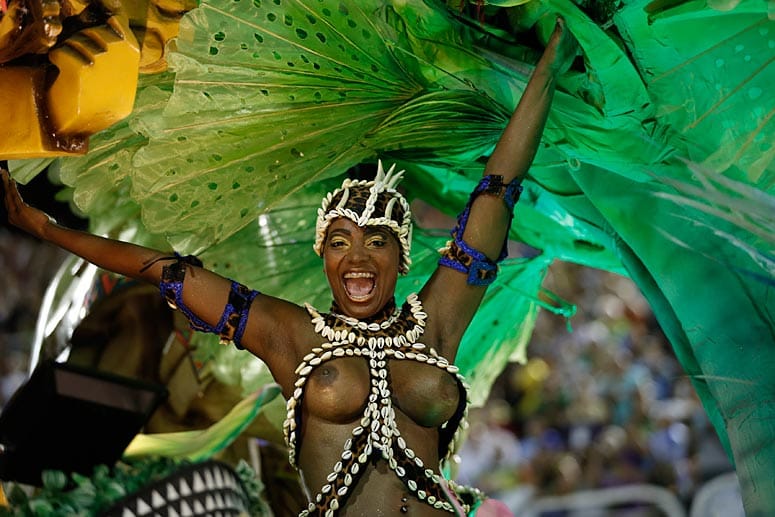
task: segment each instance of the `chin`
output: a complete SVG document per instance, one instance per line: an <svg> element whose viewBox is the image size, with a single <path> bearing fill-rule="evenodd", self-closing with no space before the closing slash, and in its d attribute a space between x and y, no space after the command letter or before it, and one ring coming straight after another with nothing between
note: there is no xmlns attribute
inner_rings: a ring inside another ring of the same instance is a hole
<svg viewBox="0 0 775 517"><path fill-rule="evenodd" d="M340 308L350 316L360 319L367 318L374 315L382 309L387 302L387 300L382 300L378 297L372 297L366 300L360 301L353 300L346 296L343 301L337 302Z"/></svg>
<svg viewBox="0 0 775 517"><path fill-rule="evenodd" d="M377 307L375 302L374 304L366 302L355 302L348 300L345 309L350 315L359 319L368 318L378 312L381 307Z"/></svg>

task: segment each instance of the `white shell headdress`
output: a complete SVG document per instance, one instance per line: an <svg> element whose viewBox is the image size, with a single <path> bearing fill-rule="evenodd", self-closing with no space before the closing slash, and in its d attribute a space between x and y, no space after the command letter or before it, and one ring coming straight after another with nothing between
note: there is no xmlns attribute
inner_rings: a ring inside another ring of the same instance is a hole
<svg viewBox="0 0 775 517"><path fill-rule="evenodd" d="M382 162L378 160L378 170L374 180L361 180L345 179L340 188L327 194L318 210L315 242L312 249L321 257L328 227L333 220L340 217L348 218L361 227L379 225L389 227L397 237L402 249L402 254L399 264L399 273L407 274L411 262L410 255L412 229L411 214L408 202L395 188L403 176L404 170L396 172L394 163L387 172L383 169Z"/></svg>

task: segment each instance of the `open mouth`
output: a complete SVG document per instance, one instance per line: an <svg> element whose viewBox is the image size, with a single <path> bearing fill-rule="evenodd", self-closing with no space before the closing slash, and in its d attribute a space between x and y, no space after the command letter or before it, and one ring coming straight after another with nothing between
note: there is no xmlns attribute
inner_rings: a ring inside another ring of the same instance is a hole
<svg viewBox="0 0 775 517"><path fill-rule="evenodd" d="M349 272L344 274L344 287L347 294L353 301L362 301L368 299L374 290L375 284L375 276L373 273L365 272Z"/></svg>

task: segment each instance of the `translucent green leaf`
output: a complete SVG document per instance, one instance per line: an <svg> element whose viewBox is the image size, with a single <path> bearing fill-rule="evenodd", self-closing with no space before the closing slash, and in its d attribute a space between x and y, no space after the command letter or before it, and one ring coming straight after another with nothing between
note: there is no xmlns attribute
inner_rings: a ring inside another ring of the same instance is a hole
<svg viewBox="0 0 775 517"><path fill-rule="evenodd" d="M10 160L8 162L8 169L12 174L13 178L18 182L22 184L26 184L33 178L44 170L48 165L54 161L53 157L44 159Z"/></svg>
<svg viewBox="0 0 775 517"><path fill-rule="evenodd" d="M187 459L193 461L200 461L211 457L233 442L253 420L264 406L280 394L280 387L274 384L252 394L241 401L225 416L207 429L203 430L152 434L138 434L129 445L124 453L125 457L129 459L153 456L161 456L178 459Z"/></svg>

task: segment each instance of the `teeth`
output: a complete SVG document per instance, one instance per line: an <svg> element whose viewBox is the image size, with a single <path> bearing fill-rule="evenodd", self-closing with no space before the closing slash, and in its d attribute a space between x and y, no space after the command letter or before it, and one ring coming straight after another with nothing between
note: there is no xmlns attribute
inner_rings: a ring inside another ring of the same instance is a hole
<svg viewBox="0 0 775 517"><path fill-rule="evenodd" d="M344 278L374 278L375 275L373 273L365 272L347 272L349 273L345 273Z"/></svg>

